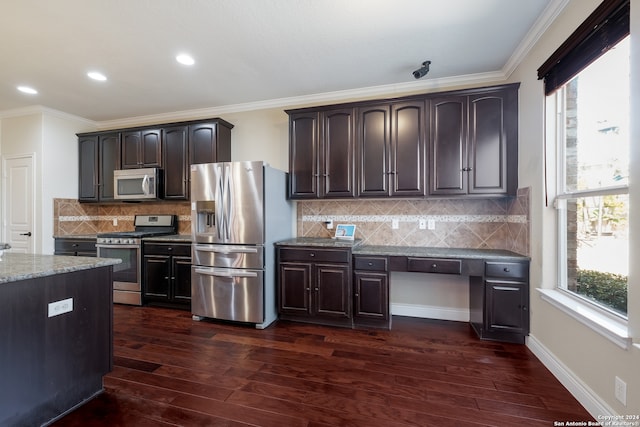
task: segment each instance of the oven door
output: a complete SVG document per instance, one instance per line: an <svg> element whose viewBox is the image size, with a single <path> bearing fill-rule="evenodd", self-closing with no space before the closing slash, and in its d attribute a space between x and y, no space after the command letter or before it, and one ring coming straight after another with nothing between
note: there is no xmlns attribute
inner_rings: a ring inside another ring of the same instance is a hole
<svg viewBox="0 0 640 427"><path fill-rule="evenodd" d="M104 244L96 244L98 257L120 259L122 262L113 266L113 276L114 302L128 304L141 305L141 284L140 245L132 245L120 244L116 245Z"/></svg>
<svg viewBox="0 0 640 427"><path fill-rule="evenodd" d="M203 317L251 323L262 323L264 319L264 300L263 280L264 274L262 270L219 268L192 266L192 314Z"/></svg>

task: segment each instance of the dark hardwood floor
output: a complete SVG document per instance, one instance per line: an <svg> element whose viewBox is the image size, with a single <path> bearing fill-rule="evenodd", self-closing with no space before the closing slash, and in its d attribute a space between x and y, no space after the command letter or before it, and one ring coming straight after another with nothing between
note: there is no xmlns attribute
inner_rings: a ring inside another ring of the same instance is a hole
<svg viewBox="0 0 640 427"><path fill-rule="evenodd" d="M265 330L210 321L194 322L189 312L158 308L115 305L114 311L114 369L104 380L105 392L52 425L57 427L70 426L387 426L552 426L554 421L580 421L593 420L585 410L524 345L480 341L466 323L394 317L392 331L355 330L282 322L278 322Z"/></svg>

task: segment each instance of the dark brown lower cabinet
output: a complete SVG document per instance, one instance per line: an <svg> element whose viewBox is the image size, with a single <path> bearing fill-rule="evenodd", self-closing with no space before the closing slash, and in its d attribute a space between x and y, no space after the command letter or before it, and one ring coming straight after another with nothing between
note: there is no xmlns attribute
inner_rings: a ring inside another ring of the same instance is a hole
<svg viewBox="0 0 640 427"><path fill-rule="evenodd" d="M359 327L379 327L389 329L391 328L391 319L389 307L389 286L388 265L386 257L361 256L354 256L354 326Z"/></svg>
<svg viewBox="0 0 640 427"><path fill-rule="evenodd" d="M191 244L163 243L145 243L143 261L143 300L145 304L164 306L191 310Z"/></svg>
<svg viewBox="0 0 640 427"><path fill-rule="evenodd" d="M349 249L289 248L280 247L278 251L279 266L278 270L279 278L279 314L281 319L292 320L338 326L351 326L352 322L351 297L351 270L350 263L351 253Z"/></svg>
<svg viewBox="0 0 640 427"><path fill-rule="evenodd" d="M0 426L34 426L47 425L63 414L82 404L103 391L103 376L112 370L113 347L112 312L113 308L112 289L112 265L4 283L0 287L0 337L2 344L0 355ZM66 301L70 310L56 315L51 304Z"/></svg>
<svg viewBox="0 0 640 427"><path fill-rule="evenodd" d="M470 284L470 318L472 326L481 339L523 343L529 332L529 262L485 262L485 277L472 277Z"/></svg>

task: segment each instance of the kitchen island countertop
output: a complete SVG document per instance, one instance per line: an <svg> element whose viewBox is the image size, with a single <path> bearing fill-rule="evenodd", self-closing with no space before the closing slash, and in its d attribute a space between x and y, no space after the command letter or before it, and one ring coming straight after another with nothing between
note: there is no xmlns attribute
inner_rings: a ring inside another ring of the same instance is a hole
<svg viewBox="0 0 640 427"><path fill-rule="evenodd" d="M118 264L123 261L117 259L74 256L28 254L5 252L0 261L0 284L71 272Z"/></svg>

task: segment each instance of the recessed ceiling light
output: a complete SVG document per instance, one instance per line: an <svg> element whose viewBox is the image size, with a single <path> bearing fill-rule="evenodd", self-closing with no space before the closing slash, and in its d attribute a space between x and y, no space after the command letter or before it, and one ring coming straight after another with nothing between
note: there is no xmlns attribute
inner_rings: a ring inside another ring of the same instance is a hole
<svg viewBox="0 0 640 427"><path fill-rule="evenodd" d="M25 86L18 86L17 89L22 92L28 94L37 94L38 92L37 90L31 87Z"/></svg>
<svg viewBox="0 0 640 427"><path fill-rule="evenodd" d="M190 55L186 54L181 54L177 56L176 57L176 61L184 65L192 65L196 62L195 61Z"/></svg>
<svg viewBox="0 0 640 427"><path fill-rule="evenodd" d="M88 74L86 75L92 79L99 81L106 81L107 79L107 77L101 73L100 72L92 71L87 73Z"/></svg>

